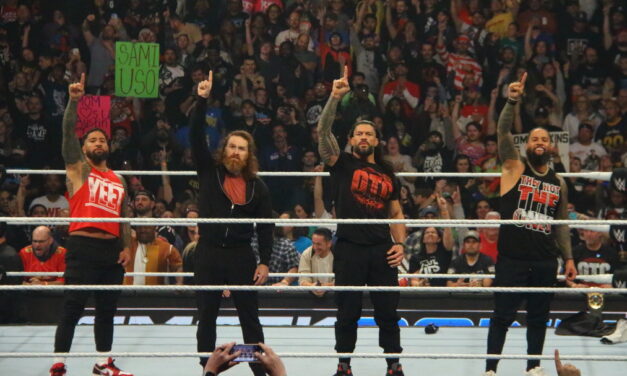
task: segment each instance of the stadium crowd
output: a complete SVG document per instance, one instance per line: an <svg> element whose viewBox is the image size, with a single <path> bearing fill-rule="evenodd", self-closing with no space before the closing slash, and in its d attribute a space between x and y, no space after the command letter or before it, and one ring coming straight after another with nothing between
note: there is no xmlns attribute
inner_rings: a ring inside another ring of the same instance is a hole
<svg viewBox="0 0 627 376"><path fill-rule="evenodd" d="M189 115L195 101L196 85L213 71L213 91L205 114L207 143L214 152L225 134L233 130L248 130L256 141L261 171L321 171L316 126L334 80L349 66L351 90L342 100L332 129L340 146L346 148L348 130L357 119L372 119L385 139L385 157L397 172L500 172L495 123L506 100L507 85L528 72L526 96L517 109L514 128L521 141L535 125L550 129L559 148L552 158L556 171L609 171L627 164L627 6L619 0L161 0L57 0L1 0L0 4L0 163L6 168L61 169L61 122L68 99L68 85L87 73L87 94L111 96L110 167L115 170L193 170L189 136ZM422 273L492 273L499 228L440 228L410 229L403 271ZM498 178L406 178L402 178L401 201L406 218L498 219ZM197 218L198 180L196 176L127 176L131 208L137 217ZM126 271L191 271L198 227L144 226L135 229L131 262ZM3 175L0 190L1 217L49 217L69 215L63 175ZM38 270L45 264L60 270L67 227L1 226L0 231L0 261L6 270ZM269 272L331 272L333 232L332 228L277 227ZM152 42L160 45L159 97L151 99L115 96L115 45L117 41ZM330 218L333 212L328 178L267 177L276 218ZM602 180L567 178L570 218L625 219L625 195ZM579 274L609 274L627 262L614 244L596 228L572 229L574 252ZM490 279L448 281L423 278L400 282L411 285L489 286ZM126 283L187 283L183 279L128 278ZM332 285L333 279L300 278L300 285ZM22 283L62 283L62 279L25 279ZM269 280L278 286L297 283L293 278Z"/></svg>

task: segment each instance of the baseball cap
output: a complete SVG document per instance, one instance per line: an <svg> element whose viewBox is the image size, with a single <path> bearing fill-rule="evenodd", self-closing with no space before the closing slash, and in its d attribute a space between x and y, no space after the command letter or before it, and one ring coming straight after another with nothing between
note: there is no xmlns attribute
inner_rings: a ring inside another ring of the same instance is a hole
<svg viewBox="0 0 627 376"><path fill-rule="evenodd" d="M578 129L581 130L582 128L586 128L590 130L590 131L594 131L594 130L592 125L588 123L582 123L580 124Z"/></svg>
<svg viewBox="0 0 627 376"><path fill-rule="evenodd" d="M543 107L538 107L535 112L535 117L548 117L549 113L547 109Z"/></svg>
<svg viewBox="0 0 627 376"><path fill-rule="evenodd" d="M438 214L438 210L435 206L431 205L429 205L419 211L419 214L418 212L419 217L423 217L427 215L428 214L432 214L436 215Z"/></svg>
<svg viewBox="0 0 627 376"><path fill-rule="evenodd" d="M468 231L464 237L464 241L469 238L473 238L477 240L478 241L480 241L480 236L478 232L473 230L469 231Z"/></svg>
<svg viewBox="0 0 627 376"><path fill-rule="evenodd" d="M153 193L148 190L144 189L140 190L139 190L134 194L133 198L135 198L142 195L148 197L151 201L155 201L155 197Z"/></svg>

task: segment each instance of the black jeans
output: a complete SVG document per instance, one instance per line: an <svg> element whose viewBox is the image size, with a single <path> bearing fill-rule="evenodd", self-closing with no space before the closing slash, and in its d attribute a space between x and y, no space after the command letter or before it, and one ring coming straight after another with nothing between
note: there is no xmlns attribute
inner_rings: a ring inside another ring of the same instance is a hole
<svg viewBox="0 0 627 376"><path fill-rule="evenodd" d="M542 354L546 331L546 325L550 310L551 301L553 297L553 293L494 293L494 312L492 316L488 335L487 354L501 354L508 329L514 320L518 309L523 301L526 300L527 322L527 354L534 355ZM495 280L494 285L498 287L551 287L555 286L558 263L556 259L534 261L516 260L499 255L496 265ZM499 359L487 359L486 364L486 371L496 371ZM527 360L527 371L540 365L540 360Z"/></svg>
<svg viewBox="0 0 627 376"><path fill-rule="evenodd" d="M387 252L393 244L389 243L367 246L356 244L342 240L338 240L333 251L334 257L333 267L336 279L335 284L339 286L355 285L360 286L368 285L375 286L398 286L398 270L389 266L387 260ZM400 342L400 333L397 310L400 294L399 292L371 292L370 297L373 304L375 321L379 328L379 346L387 353L399 353L403 351ZM349 353L354 351L357 338L357 323L362 313L362 292L336 292L336 300L338 308L335 329L336 344L335 351L342 353ZM398 362L398 358L387 358L388 364ZM340 358L341 362L351 363L349 358Z"/></svg>
<svg viewBox="0 0 627 376"><path fill-rule="evenodd" d="M66 269L64 276L66 284L79 285L117 285L123 283L124 269L117 262L121 248L119 239L100 239L78 236L70 236L66 242ZM56 331L54 352L69 352L73 340L75 328L84 310L87 299L92 295L90 291L69 290L65 292L64 310ZM113 339L113 319L117 309L117 303L120 293L119 291L95 291L95 316L94 331L96 350L100 352L107 352L111 350Z"/></svg>
<svg viewBox="0 0 627 376"><path fill-rule="evenodd" d="M194 278L196 285L219 285L223 284L244 285L252 285L257 262L250 246L235 248L223 248L207 244L201 239L195 251ZM222 291L197 291L197 303L199 319L197 330L197 351L202 352L212 352L216 346L216 322L222 297ZM258 314L258 300L256 291L231 291L238 314L245 344L264 342L264 337ZM255 375L266 375L262 367L258 364L251 363L250 367ZM204 367L208 358L201 358L200 362Z"/></svg>

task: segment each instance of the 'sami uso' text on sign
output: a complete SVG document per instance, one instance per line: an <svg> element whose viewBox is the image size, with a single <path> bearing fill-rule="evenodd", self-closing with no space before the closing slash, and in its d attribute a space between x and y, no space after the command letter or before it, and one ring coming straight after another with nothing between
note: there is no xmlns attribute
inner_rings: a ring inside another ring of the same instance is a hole
<svg viewBox="0 0 627 376"><path fill-rule="evenodd" d="M146 43L116 42L115 81L115 92L116 96L126 97L155 98L158 96L159 64L159 45L155 43Z"/></svg>

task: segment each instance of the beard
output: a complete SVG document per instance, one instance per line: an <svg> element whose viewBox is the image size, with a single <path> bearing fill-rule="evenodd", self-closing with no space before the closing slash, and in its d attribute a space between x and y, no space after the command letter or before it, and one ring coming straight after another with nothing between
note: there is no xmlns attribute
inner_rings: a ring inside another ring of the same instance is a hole
<svg viewBox="0 0 627 376"><path fill-rule="evenodd" d="M352 147L352 152L362 157L367 157L372 154L374 153L374 146L370 145L369 144L367 148L361 148L360 144Z"/></svg>
<svg viewBox="0 0 627 376"><path fill-rule="evenodd" d="M101 148L102 152L98 153L94 151L88 151L85 153L87 157L88 158L93 162L97 164L107 160L109 156L109 152L106 150L102 150Z"/></svg>
<svg viewBox="0 0 627 376"><path fill-rule="evenodd" d="M550 159L550 155L546 149L541 155L537 154L534 149L528 147L526 151L527 159L532 166L537 167L546 165L549 161Z"/></svg>
<svg viewBox="0 0 627 376"><path fill-rule="evenodd" d="M228 157L224 159L224 165L229 172L234 174L238 174L239 173L243 170L246 165L246 163L238 158L236 157Z"/></svg>

